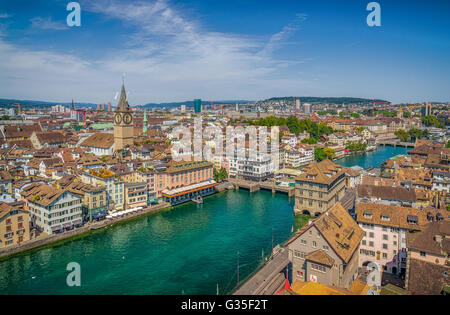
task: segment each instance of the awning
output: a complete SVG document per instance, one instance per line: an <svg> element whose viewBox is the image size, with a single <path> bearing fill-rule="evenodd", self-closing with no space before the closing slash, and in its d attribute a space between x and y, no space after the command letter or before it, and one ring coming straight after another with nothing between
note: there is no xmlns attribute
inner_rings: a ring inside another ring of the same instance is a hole
<svg viewBox="0 0 450 315"><path fill-rule="evenodd" d="M72 223L75 225L80 225L81 224L81 220L77 220Z"/></svg>
<svg viewBox="0 0 450 315"><path fill-rule="evenodd" d="M61 226L54 226L56 227L52 227L52 231L59 231L61 228Z"/></svg>

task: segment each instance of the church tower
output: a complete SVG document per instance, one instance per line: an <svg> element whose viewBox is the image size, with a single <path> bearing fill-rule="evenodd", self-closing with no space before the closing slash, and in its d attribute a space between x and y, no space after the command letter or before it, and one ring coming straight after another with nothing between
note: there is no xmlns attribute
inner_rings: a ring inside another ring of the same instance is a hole
<svg viewBox="0 0 450 315"><path fill-rule="evenodd" d="M146 110L144 110L143 126L143 134L145 135L147 134L148 126L148 122L146 112Z"/></svg>
<svg viewBox="0 0 450 315"><path fill-rule="evenodd" d="M115 152L124 149L128 145L132 145L134 136L133 113L131 108L128 103L126 94L124 84L122 84L121 96L117 108L115 109L114 122L114 134Z"/></svg>

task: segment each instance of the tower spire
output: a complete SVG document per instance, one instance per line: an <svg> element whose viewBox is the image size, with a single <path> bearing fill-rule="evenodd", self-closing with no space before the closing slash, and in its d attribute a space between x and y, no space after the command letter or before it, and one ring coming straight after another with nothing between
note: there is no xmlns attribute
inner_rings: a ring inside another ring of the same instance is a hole
<svg viewBox="0 0 450 315"><path fill-rule="evenodd" d="M118 105L116 109L116 111L124 112L126 111L130 111L130 107L128 103L124 83L122 85L121 93Z"/></svg>
<svg viewBox="0 0 450 315"><path fill-rule="evenodd" d="M143 127L143 133L146 134L147 132L147 119L146 108L144 111Z"/></svg>

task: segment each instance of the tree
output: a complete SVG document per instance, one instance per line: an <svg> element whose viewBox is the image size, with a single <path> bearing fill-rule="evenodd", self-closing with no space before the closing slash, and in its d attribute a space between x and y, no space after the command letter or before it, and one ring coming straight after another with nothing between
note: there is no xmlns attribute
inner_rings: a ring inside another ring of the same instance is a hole
<svg viewBox="0 0 450 315"><path fill-rule="evenodd" d="M422 121L426 126L440 128L444 129L445 127L443 120L439 119L434 116L430 115L431 116L421 117Z"/></svg>
<svg viewBox="0 0 450 315"><path fill-rule="evenodd" d="M327 147L323 149L324 153L326 154L327 158L331 160L335 158L336 157L336 153L335 153L334 149Z"/></svg>
<svg viewBox="0 0 450 315"><path fill-rule="evenodd" d="M410 137L414 139L419 139L428 138L429 134L428 130L422 130L413 128L411 129L410 129L408 133L409 133Z"/></svg>
<svg viewBox="0 0 450 315"><path fill-rule="evenodd" d="M315 160L318 162L320 162L326 159L327 157L326 152L325 154L324 149L316 147L315 150Z"/></svg>
<svg viewBox="0 0 450 315"><path fill-rule="evenodd" d="M410 138L410 137L409 133L402 129L396 130L394 134L403 142L407 142Z"/></svg>
<svg viewBox="0 0 450 315"><path fill-rule="evenodd" d="M214 168L213 171L213 177L216 182L221 182L226 179L228 178L228 176L227 172L225 168L221 167L220 169Z"/></svg>

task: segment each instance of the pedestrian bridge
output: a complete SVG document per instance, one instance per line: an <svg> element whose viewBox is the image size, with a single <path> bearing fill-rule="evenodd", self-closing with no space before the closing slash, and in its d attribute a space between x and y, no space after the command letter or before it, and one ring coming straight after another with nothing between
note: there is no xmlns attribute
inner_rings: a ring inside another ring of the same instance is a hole
<svg viewBox="0 0 450 315"><path fill-rule="evenodd" d="M289 197L294 196L295 188L293 187L288 187L277 185L273 182L272 181L268 182L256 182L234 179L229 179L229 182L232 183L236 190L237 189L246 189L250 191L252 193L261 190L261 189L268 190L272 191L272 193L276 193L276 192L289 194L288 195Z"/></svg>

